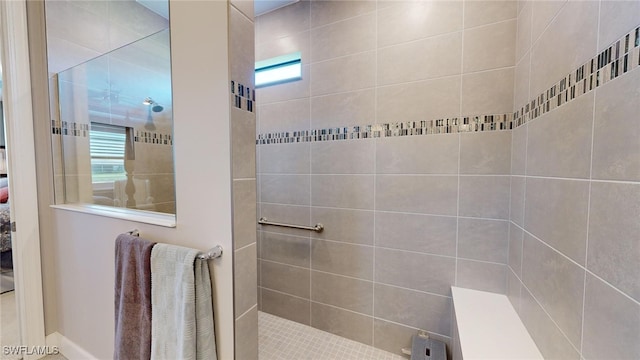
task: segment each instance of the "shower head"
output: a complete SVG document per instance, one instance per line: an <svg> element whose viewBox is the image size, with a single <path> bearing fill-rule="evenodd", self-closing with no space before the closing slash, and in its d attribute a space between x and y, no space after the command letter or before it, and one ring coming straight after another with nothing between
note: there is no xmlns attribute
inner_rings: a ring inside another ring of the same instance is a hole
<svg viewBox="0 0 640 360"><path fill-rule="evenodd" d="M143 104L147 106L152 106L151 109L154 112L159 112L163 111L164 107L159 104L152 99L151 97L148 97L143 100Z"/></svg>

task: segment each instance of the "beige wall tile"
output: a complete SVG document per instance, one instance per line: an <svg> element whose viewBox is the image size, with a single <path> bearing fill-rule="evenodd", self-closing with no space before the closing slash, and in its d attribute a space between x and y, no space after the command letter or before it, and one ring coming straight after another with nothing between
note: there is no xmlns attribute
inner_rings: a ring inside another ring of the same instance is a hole
<svg viewBox="0 0 640 360"><path fill-rule="evenodd" d="M529 177L526 181L525 208L525 216L524 221L527 230L579 264L584 265L586 251L587 221L589 189L589 182L581 181L533 178Z"/></svg>
<svg viewBox="0 0 640 360"><path fill-rule="evenodd" d="M459 134L437 134L439 135L396 137L389 137L376 139L376 173L381 174L456 174L458 170L459 144Z"/></svg>
<svg viewBox="0 0 640 360"><path fill-rule="evenodd" d="M531 22L532 30L532 42L535 43L542 34L543 32L551 22L558 14L561 9L567 4L567 0L546 0L544 1L531 1L532 7L532 17Z"/></svg>
<svg viewBox="0 0 640 360"><path fill-rule="evenodd" d="M376 210L383 210L419 213L437 215L456 215L458 182L456 176L422 176L400 175L378 175L376 178Z"/></svg>
<svg viewBox="0 0 640 360"><path fill-rule="evenodd" d="M461 258L506 264L508 259L509 221L486 220L480 219L460 218L458 226L458 249L457 256Z"/></svg>
<svg viewBox="0 0 640 360"><path fill-rule="evenodd" d="M510 0L498 1L472 1L464 1L464 27L469 28L477 26L489 24L502 21L517 18L517 1Z"/></svg>
<svg viewBox="0 0 640 360"><path fill-rule="evenodd" d="M451 331L451 315L452 307L451 298L405 289L380 284L376 284L375 289L375 316L380 319L387 320L425 330L434 332L442 335L449 336Z"/></svg>
<svg viewBox="0 0 640 360"><path fill-rule="evenodd" d="M252 243L256 243L256 234L257 236L256 223L257 202L256 195L256 181L255 180L239 180L233 181L233 219L234 225L233 229L234 245L234 249L239 249Z"/></svg>
<svg viewBox="0 0 640 360"><path fill-rule="evenodd" d="M640 102L628 100L640 98L640 71L635 70L623 77L607 83L596 90L596 99L593 150L593 169L592 178L597 179L640 181L640 132L639 119L636 115L640 113Z"/></svg>
<svg viewBox="0 0 640 360"><path fill-rule="evenodd" d="M256 152L255 131L256 125L255 114L233 107L231 111L231 129L232 157L232 176L234 179L255 178L256 174Z"/></svg>
<svg viewBox="0 0 640 360"><path fill-rule="evenodd" d="M492 219L508 219L509 215L510 176L461 176L459 185L460 189L459 200L459 216L487 218Z"/></svg>
<svg viewBox="0 0 640 360"><path fill-rule="evenodd" d="M320 27L315 28L311 30L311 62L316 62L375 49L375 35L376 22L375 13L370 13L365 15L359 16Z"/></svg>
<svg viewBox="0 0 640 360"><path fill-rule="evenodd" d="M370 345L372 344L373 328L373 318L368 316L317 303L312 301L311 308L311 326L346 338Z"/></svg>
<svg viewBox="0 0 640 360"><path fill-rule="evenodd" d="M375 52L366 52L338 58L322 62L311 64L310 76L312 80L311 85L311 96L324 95L341 92L345 92L369 88L374 86L375 82Z"/></svg>
<svg viewBox="0 0 640 360"><path fill-rule="evenodd" d="M526 181L525 177L517 176L511 176L510 215L510 220L516 224L520 226L524 226L524 211L525 189Z"/></svg>
<svg viewBox="0 0 640 360"><path fill-rule="evenodd" d="M545 359L569 359L576 360L580 359L580 355L560 330L553 322L524 286L522 290L521 310L519 315L538 348Z"/></svg>
<svg viewBox="0 0 640 360"><path fill-rule="evenodd" d="M261 291L261 310L268 313L306 325L310 325L310 301L306 299L290 296L283 293L268 290L263 288Z"/></svg>
<svg viewBox="0 0 640 360"><path fill-rule="evenodd" d="M486 114L499 114L512 112L513 106L514 67L462 75L462 114L466 116Z"/></svg>
<svg viewBox="0 0 640 360"><path fill-rule="evenodd" d="M526 151L527 141L527 134L529 124L528 124L515 128L512 132L511 165L511 175L525 175L526 159L527 155Z"/></svg>
<svg viewBox="0 0 640 360"><path fill-rule="evenodd" d="M569 1L562 9L556 18L542 35L538 41L534 42L531 55L531 90L532 96L537 96L596 54L597 27L592 25L598 22L598 2L573 2ZM534 2L534 40L535 38L536 10L538 2ZM568 57L564 54L574 54Z"/></svg>
<svg viewBox="0 0 640 360"><path fill-rule="evenodd" d="M460 76L454 76L437 79L381 87L377 88L377 123L390 123L402 121L418 121L428 119L436 119L460 116L460 92L461 80Z"/></svg>
<svg viewBox="0 0 640 360"><path fill-rule="evenodd" d="M311 144L311 168L312 174L370 174L374 173L374 168L375 144L373 140L345 140L343 141L337 141L315 142Z"/></svg>
<svg viewBox="0 0 640 360"><path fill-rule="evenodd" d="M420 252L439 255L451 256L455 256L456 252L456 242L457 220L455 217L444 217L414 214L396 213L377 211L375 225L375 245L379 247Z"/></svg>
<svg viewBox="0 0 640 360"><path fill-rule="evenodd" d="M260 248L261 259L280 263L309 268L310 266L310 240L306 238L281 234L270 233L264 231L261 233ZM264 282L264 278L261 280Z"/></svg>
<svg viewBox="0 0 640 360"><path fill-rule="evenodd" d="M639 240L640 228L640 184L592 182L591 186L589 228L589 238L587 264L588 269L637 301L640 301L640 244Z"/></svg>
<svg viewBox="0 0 640 360"><path fill-rule="evenodd" d="M508 269L507 265L482 262L470 260L459 259L457 262L457 280L456 285L465 288L502 294L506 294L506 273Z"/></svg>
<svg viewBox="0 0 640 360"><path fill-rule="evenodd" d="M312 260L312 269L335 274L348 276L366 280L373 280L373 247L313 239L311 252Z"/></svg>
<svg viewBox="0 0 640 360"><path fill-rule="evenodd" d="M312 175L311 180L311 192L312 190L311 202L312 206L332 207L356 209L373 209L374 199L374 175Z"/></svg>
<svg viewBox="0 0 640 360"><path fill-rule="evenodd" d="M312 287L311 296L312 301L342 308L367 315L373 315L373 282L355 279L316 271L312 271L311 278Z"/></svg>
<svg viewBox="0 0 640 360"><path fill-rule="evenodd" d="M257 254L256 245L254 244L234 252L234 298L235 304L234 309L236 317L239 316L257 304Z"/></svg>
<svg viewBox="0 0 640 360"><path fill-rule="evenodd" d="M261 43L281 37L309 30L310 24L310 1L299 1L289 6L285 6L278 11L273 11L257 17L255 21L256 31L256 42Z"/></svg>
<svg viewBox="0 0 640 360"><path fill-rule="evenodd" d="M301 60L302 64L310 64L310 31L305 31L303 32L295 33L285 36L271 39L267 41L258 43L256 38L255 53L255 61L260 61L297 52L301 52Z"/></svg>
<svg viewBox="0 0 640 360"><path fill-rule="evenodd" d="M376 283L388 284L446 296L450 295L450 286L455 282L455 258L438 256L404 251L377 248L375 255L375 275ZM414 271L419 268L422 271Z"/></svg>
<svg viewBox="0 0 640 360"><path fill-rule="evenodd" d="M517 23L516 52L516 62L519 62L526 53L530 50L532 43L531 37L532 17L532 10L533 6L531 2L526 2L522 10L519 14L517 18ZM519 0L518 3L522 3Z"/></svg>
<svg viewBox="0 0 640 360"><path fill-rule="evenodd" d="M522 279L524 284L554 320L576 348L580 346L582 323L582 301L584 289L584 269L528 234L524 234Z"/></svg>
<svg viewBox="0 0 640 360"><path fill-rule="evenodd" d="M307 299L310 299L310 270L307 268L303 268L266 261L260 261L261 277L261 287Z"/></svg>
<svg viewBox="0 0 640 360"><path fill-rule="evenodd" d="M253 21L255 16L254 9L254 5L252 1L248 0L230 0L231 5L234 7L250 20Z"/></svg>
<svg viewBox="0 0 640 360"><path fill-rule="evenodd" d="M259 133L282 132L296 130L306 130L310 128L309 114L310 112L310 102L308 98L294 100L267 104L259 106L259 110L257 119L259 127ZM263 103L262 98L258 95L258 102ZM280 86L289 86L289 84L281 84Z"/></svg>
<svg viewBox="0 0 640 360"><path fill-rule="evenodd" d="M254 85L254 77L253 70L255 66L255 46L245 46L254 42L254 23L244 14L234 6L229 6L229 39L229 58L230 78L253 89Z"/></svg>
<svg viewBox="0 0 640 360"><path fill-rule="evenodd" d="M310 235L314 238L331 240L350 243L368 245L373 245L374 229L374 215L373 211L369 211L346 209L340 209L313 207L311 211L312 224L320 223L324 225L324 230L321 232L314 232Z"/></svg>
<svg viewBox="0 0 640 360"><path fill-rule="evenodd" d="M376 1L372 0L340 1L311 1L311 27L315 27L324 25L371 12L376 10Z"/></svg>
<svg viewBox="0 0 640 360"><path fill-rule="evenodd" d="M511 223L509 230L509 244L508 265L512 270L516 276L521 277L522 275L522 257L523 241L524 231L519 227Z"/></svg>
<svg viewBox="0 0 640 360"><path fill-rule="evenodd" d="M258 324L258 310L256 306L254 308L235 321L235 337L236 341L235 348L235 356L237 360L253 360L257 359L259 350L258 345L258 327L255 325Z"/></svg>
<svg viewBox="0 0 640 360"><path fill-rule="evenodd" d="M640 13L640 3L637 1L602 1L600 9L600 23L598 41L598 51L604 50L614 42L630 31L637 27L639 23L637 14Z"/></svg>
<svg viewBox="0 0 640 360"><path fill-rule="evenodd" d="M467 133L460 134L460 174L481 174L504 175L510 174L511 162L510 154L512 135L511 131L493 131L489 132Z"/></svg>
<svg viewBox="0 0 640 360"><path fill-rule="evenodd" d="M507 271L507 285L506 294L509 300L517 313L521 313L520 307L521 309L521 289L522 285L520 281L512 271L509 268Z"/></svg>
<svg viewBox="0 0 640 360"><path fill-rule="evenodd" d="M530 82L530 52L527 52L519 61L516 66L514 76L515 76L514 93L514 110L519 110L528 103L532 99L529 92Z"/></svg>
<svg viewBox="0 0 640 360"><path fill-rule="evenodd" d="M423 80L452 75L460 74L462 58L462 31L448 34L432 37L379 49L377 55L377 85L384 85L393 84L411 81Z"/></svg>
<svg viewBox="0 0 640 360"><path fill-rule="evenodd" d="M261 155L260 172L268 174L310 174L310 169L309 165L310 159L310 143L292 143L290 144L275 144L261 145L260 148Z"/></svg>
<svg viewBox="0 0 640 360"><path fill-rule="evenodd" d="M633 359L640 357L640 345L637 341L637 335L640 331L640 305L621 294L608 285L591 275L587 273L585 298L584 321L583 356L589 358Z"/></svg>
<svg viewBox="0 0 640 360"><path fill-rule="evenodd" d="M463 72L466 73L512 66L516 65L515 64L516 24L516 19L471 29L464 30L463 68Z"/></svg>
<svg viewBox="0 0 640 360"><path fill-rule="evenodd" d="M375 123L375 89L367 89L358 91L323 96L311 97L311 128L316 129L371 124Z"/></svg>
<svg viewBox="0 0 640 360"><path fill-rule="evenodd" d="M545 114L529 123L527 153L527 175L552 176L574 178L588 178L591 170L591 153L594 93L588 93L551 112Z"/></svg>
<svg viewBox="0 0 640 360"><path fill-rule="evenodd" d="M463 1L392 1L387 3L379 3L378 20L378 46L382 47L436 35L458 31L462 29Z"/></svg>
<svg viewBox="0 0 640 360"><path fill-rule="evenodd" d="M260 180L260 188L261 202L282 204L301 205L309 205L310 199L310 179L309 175L261 175Z"/></svg>

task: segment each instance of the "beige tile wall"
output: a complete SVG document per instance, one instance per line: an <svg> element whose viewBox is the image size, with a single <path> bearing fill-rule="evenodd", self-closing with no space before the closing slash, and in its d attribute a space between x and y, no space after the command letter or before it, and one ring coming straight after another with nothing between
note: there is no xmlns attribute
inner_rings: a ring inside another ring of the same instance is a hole
<svg viewBox="0 0 640 360"><path fill-rule="evenodd" d="M513 130L510 227L507 294L545 358L580 359L631 359L640 357L640 345L637 341L640 325L640 244L638 236L640 212L640 138L638 114L640 110L640 70L635 70ZM519 107L580 64L589 59L640 24L638 1L565 2L561 1L520 1L518 19L515 109Z"/></svg>
<svg viewBox="0 0 640 360"><path fill-rule="evenodd" d="M232 193L233 209L234 312L235 324L235 360L254 360L258 358L258 259L258 250L256 226L257 202L256 158L255 136L256 132L256 113L248 111L243 98L243 108L239 109L231 105L231 140L233 189ZM254 43L254 25L253 2L242 0L231 0L229 4L229 70L231 80L253 89L254 48L249 45Z"/></svg>
<svg viewBox="0 0 640 360"><path fill-rule="evenodd" d="M510 167L511 131L483 133L447 134L426 136L269 145L258 146L259 215L274 221L307 225L323 223L326 229L322 233L263 226L259 230L260 309L398 354L418 329L426 329L435 337L451 344L452 314L450 286L455 284L502 293L506 292L509 233ZM258 93L258 133L314 129L511 112L513 108L517 4L513 2L448 2L369 1L302 1L256 18L256 61L295 51L302 51L303 80L261 89Z"/></svg>

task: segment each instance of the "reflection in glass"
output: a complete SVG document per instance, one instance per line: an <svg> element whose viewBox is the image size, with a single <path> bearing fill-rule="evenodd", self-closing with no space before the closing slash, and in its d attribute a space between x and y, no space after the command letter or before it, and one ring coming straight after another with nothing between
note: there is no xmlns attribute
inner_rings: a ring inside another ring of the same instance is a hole
<svg viewBox="0 0 640 360"><path fill-rule="evenodd" d="M62 154L57 175L56 187L63 190L56 193L57 203L87 203L168 213L175 213L173 152L169 30L166 29L59 73L57 77L57 120L52 124L54 136L59 135L57 143Z"/></svg>

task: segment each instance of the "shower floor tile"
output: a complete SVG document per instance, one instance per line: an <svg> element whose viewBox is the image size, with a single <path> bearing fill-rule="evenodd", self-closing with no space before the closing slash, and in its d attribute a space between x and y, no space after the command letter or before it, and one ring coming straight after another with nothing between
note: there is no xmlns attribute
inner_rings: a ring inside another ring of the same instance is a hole
<svg viewBox="0 0 640 360"><path fill-rule="evenodd" d="M259 360L266 360L388 360L406 360L406 358L320 330L259 311Z"/></svg>

